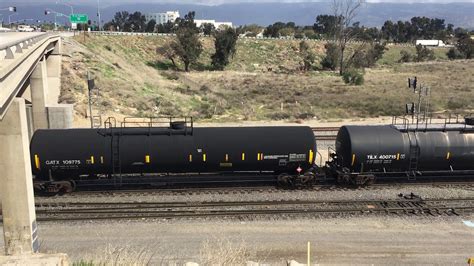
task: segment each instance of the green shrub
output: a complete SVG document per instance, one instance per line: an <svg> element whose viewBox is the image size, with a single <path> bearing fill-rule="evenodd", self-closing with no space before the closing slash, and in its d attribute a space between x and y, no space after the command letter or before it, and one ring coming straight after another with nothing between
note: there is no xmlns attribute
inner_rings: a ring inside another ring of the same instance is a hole
<svg viewBox="0 0 474 266"><path fill-rule="evenodd" d="M79 262L75 262L71 265L76 266L94 266L94 263L91 261L80 260Z"/></svg>
<svg viewBox="0 0 474 266"><path fill-rule="evenodd" d="M435 59L434 52L434 51L430 49L425 46L423 46L420 44L416 46L416 61L419 62L434 60Z"/></svg>
<svg viewBox="0 0 474 266"><path fill-rule="evenodd" d="M357 85L357 86L365 84L364 83L364 73L359 71L355 69L350 69L346 71L345 71L342 76L343 81L347 84L353 85Z"/></svg>
<svg viewBox="0 0 474 266"><path fill-rule="evenodd" d="M413 61L413 55L409 52L405 50L401 50L400 53L401 57L399 61L400 63L404 63Z"/></svg>
<svg viewBox="0 0 474 266"><path fill-rule="evenodd" d="M336 44L334 43L328 43L325 45L326 51L326 56L322 59L321 64L321 65L324 69L328 69L335 70L338 66L339 64L340 52Z"/></svg>
<svg viewBox="0 0 474 266"><path fill-rule="evenodd" d="M464 56L458 49L454 48L450 48L448 52L447 53L447 57L452 60L458 59L462 59L465 58L465 54Z"/></svg>

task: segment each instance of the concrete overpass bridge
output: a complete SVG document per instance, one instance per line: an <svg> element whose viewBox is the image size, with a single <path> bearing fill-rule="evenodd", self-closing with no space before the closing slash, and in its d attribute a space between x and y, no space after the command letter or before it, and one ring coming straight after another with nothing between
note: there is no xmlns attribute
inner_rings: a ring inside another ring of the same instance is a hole
<svg viewBox="0 0 474 266"><path fill-rule="evenodd" d="M61 79L61 38L58 34L46 33L22 33L10 32L0 34L0 189L0 199L2 209L5 251L6 255L30 254L38 250L38 239L34 203L31 165L30 161L29 142L33 131L37 129L58 128L66 128L72 125L73 112L71 105L58 105Z"/></svg>

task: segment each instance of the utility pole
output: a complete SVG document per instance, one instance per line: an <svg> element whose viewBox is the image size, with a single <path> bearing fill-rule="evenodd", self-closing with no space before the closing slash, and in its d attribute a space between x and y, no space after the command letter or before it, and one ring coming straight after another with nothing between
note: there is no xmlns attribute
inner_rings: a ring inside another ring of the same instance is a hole
<svg viewBox="0 0 474 266"><path fill-rule="evenodd" d="M100 32L101 28L101 21L100 6L100 0L97 0L97 8L98 24L98 29Z"/></svg>
<svg viewBox="0 0 474 266"><path fill-rule="evenodd" d="M418 96L417 106L413 102L410 109L407 104L407 112L411 111L412 117L412 124L414 119L416 115L416 124L418 128L421 112L423 111L423 116L422 121L427 123L428 119L430 104L430 97L431 91L429 87L424 87L418 84L417 78L415 76L413 79L409 78L408 81L408 87L413 88L413 92ZM426 104L423 110L422 109L423 102Z"/></svg>
<svg viewBox="0 0 474 266"><path fill-rule="evenodd" d="M94 126L93 122L92 107L92 90L93 90L95 85L94 84L94 79L92 79L89 71L88 70L87 76L88 92L88 96L89 114L91 126L92 129Z"/></svg>

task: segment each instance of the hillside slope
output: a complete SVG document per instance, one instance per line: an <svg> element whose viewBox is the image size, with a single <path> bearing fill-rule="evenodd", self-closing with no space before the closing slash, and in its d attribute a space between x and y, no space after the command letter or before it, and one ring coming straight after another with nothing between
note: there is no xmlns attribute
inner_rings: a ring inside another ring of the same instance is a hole
<svg viewBox="0 0 474 266"><path fill-rule="evenodd" d="M154 51L171 39L163 37L118 36L90 36L85 39L81 36L65 41L65 52L71 56L64 59L63 70L63 84L61 100L67 103L75 103L78 118L85 117L87 110L86 78L88 69L96 78L96 83L100 90L100 95L95 101L94 108L104 116L147 116L170 115L178 116L189 115L201 120L224 121L249 120L274 120L327 119L357 117L368 117L404 114L404 103L413 101L414 96L406 87L406 77L416 76L426 85L433 88L432 106L437 111L474 109L474 104L471 100L474 96L474 60L450 62L443 59L445 50L437 50L438 60L433 62L400 64L396 63L400 50L413 48L392 47L380 61L381 66L366 71L365 86L346 86L335 73L314 71L303 74L297 71L301 61L297 53L298 42L287 40L239 40L236 54L226 71L208 71L213 47L212 38L203 39L205 50L197 67L199 71L188 73L168 69L171 63ZM321 42L310 42L312 48L322 59L324 48Z"/></svg>

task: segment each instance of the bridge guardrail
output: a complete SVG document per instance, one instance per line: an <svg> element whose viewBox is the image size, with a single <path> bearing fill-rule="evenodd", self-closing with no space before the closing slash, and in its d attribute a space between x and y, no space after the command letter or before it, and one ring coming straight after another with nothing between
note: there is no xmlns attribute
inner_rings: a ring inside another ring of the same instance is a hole
<svg viewBox="0 0 474 266"><path fill-rule="evenodd" d="M34 69L35 64L40 60L41 56L46 51L38 50L42 47L52 50L54 48L48 47L50 40L59 38L59 35L54 33L40 33L42 34L31 35L16 39L16 40L0 44L0 120L2 120L11 102Z"/></svg>
<svg viewBox="0 0 474 266"><path fill-rule="evenodd" d="M21 53L23 49L25 49L47 37L51 35L52 34L46 33L42 33L44 34L40 34L32 36L25 37L18 40L17 40L2 44L0 44L0 51L5 51L5 55L3 59L14 59L16 53ZM15 52L13 52L13 48L15 48Z"/></svg>

